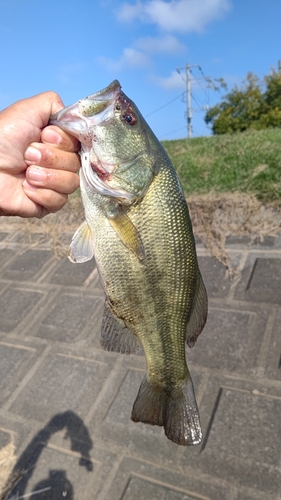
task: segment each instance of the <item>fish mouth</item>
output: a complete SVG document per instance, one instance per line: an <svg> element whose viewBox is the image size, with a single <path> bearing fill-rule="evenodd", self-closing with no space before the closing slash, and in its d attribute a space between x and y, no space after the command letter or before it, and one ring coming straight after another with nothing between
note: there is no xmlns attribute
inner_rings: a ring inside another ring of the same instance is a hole
<svg viewBox="0 0 281 500"><path fill-rule="evenodd" d="M121 86L118 80L114 80L109 86L95 93L80 100L74 104L64 108L50 117L49 124L58 126L58 127L74 136L83 144L91 147L92 141L91 127L98 125L103 122L110 119L112 116L116 100L121 95Z"/></svg>
<svg viewBox="0 0 281 500"><path fill-rule="evenodd" d="M100 179L105 182L106 181L110 178L110 176L117 166L114 164L105 163L100 161L94 161L90 160L90 165L93 170Z"/></svg>
<svg viewBox="0 0 281 500"><path fill-rule="evenodd" d="M116 102L124 100L129 105L126 100L124 95L121 90L121 86L118 80L114 80L109 86L81 100L76 103L61 110L50 117L49 124L57 126L71 135L75 136L82 144L81 152L82 172L82 176L94 192L107 196L120 199L129 204L135 199L135 195L120 186L111 187L109 182L112 175L120 165L112 163L104 162L103 159L96 155L93 143L93 128L101 124L112 121L115 114L115 110ZM127 159L124 164L129 164Z"/></svg>

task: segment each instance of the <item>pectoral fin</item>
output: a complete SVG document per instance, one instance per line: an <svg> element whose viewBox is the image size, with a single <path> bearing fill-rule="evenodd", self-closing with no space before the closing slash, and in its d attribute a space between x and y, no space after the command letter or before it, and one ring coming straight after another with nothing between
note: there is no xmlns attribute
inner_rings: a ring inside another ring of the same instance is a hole
<svg viewBox="0 0 281 500"><path fill-rule="evenodd" d="M85 262L89 260L93 257L94 253L93 240L92 233L90 227L85 220L79 227L73 236L68 253L68 257L71 262L76 263L81 263Z"/></svg>
<svg viewBox="0 0 281 500"><path fill-rule="evenodd" d="M113 228L116 232L124 245L141 261L145 258L145 253L141 237L138 231L126 213L122 213L117 215L113 218L107 218Z"/></svg>

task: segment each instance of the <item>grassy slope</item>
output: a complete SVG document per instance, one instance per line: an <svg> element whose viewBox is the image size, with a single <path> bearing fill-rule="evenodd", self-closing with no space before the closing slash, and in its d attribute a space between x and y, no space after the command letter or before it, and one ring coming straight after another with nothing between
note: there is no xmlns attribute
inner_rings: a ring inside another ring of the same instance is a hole
<svg viewBox="0 0 281 500"><path fill-rule="evenodd" d="M195 192L204 194L212 190L219 192L240 191L255 194L262 202L281 201L281 129L268 129L260 131L252 131L230 135L206 137L168 141L162 141L180 177L184 190L187 195Z"/></svg>

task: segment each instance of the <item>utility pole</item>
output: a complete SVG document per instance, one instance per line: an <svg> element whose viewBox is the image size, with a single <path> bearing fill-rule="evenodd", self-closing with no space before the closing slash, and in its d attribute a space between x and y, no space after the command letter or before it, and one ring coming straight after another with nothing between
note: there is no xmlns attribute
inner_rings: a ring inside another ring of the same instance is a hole
<svg viewBox="0 0 281 500"><path fill-rule="evenodd" d="M278 60L278 72L281 73L281 60Z"/></svg>
<svg viewBox="0 0 281 500"><path fill-rule="evenodd" d="M192 117L191 98L191 91L190 72L190 67L187 63L186 66L186 85L187 105L187 134L188 138L191 138L192 134L192 127L191 123Z"/></svg>
<svg viewBox="0 0 281 500"><path fill-rule="evenodd" d="M190 138L192 137L192 126L191 122L192 118L191 95L191 75L190 77L191 69L193 67L199 67L198 65L192 66L186 63L185 67L179 68L177 68L177 71L180 75L180 70L185 70L186 74L186 80L185 78L186 88L186 93L187 113L187 137Z"/></svg>

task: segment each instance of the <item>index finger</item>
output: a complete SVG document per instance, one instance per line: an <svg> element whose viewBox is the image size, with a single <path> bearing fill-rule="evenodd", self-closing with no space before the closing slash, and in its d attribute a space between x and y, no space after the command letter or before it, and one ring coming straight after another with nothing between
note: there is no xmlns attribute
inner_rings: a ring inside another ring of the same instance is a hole
<svg viewBox="0 0 281 500"><path fill-rule="evenodd" d="M67 133L58 127L53 125L50 125L45 127L42 131L41 136L41 141L46 144L51 145L56 148L64 151L73 152L78 152L80 149L80 143L77 138Z"/></svg>

